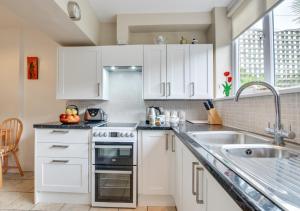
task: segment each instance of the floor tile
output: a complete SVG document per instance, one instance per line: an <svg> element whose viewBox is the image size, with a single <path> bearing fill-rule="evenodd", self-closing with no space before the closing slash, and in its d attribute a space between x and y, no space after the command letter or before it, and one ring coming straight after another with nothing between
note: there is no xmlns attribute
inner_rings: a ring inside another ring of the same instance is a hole
<svg viewBox="0 0 300 211"><path fill-rule="evenodd" d="M116 208L96 208L94 207L89 210L91 211L118 211L118 209Z"/></svg>
<svg viewBox="0 0 300 211"><path fill-rule="evenodd" d="M136 209L132 209L126 208L128 209L124 208L119 208L119 211L147 211L147 207L137 207Z"/></svg>
<svg viewBox="0 0 300 211"><path fill-rule="evenodd" d="M31 210L47 211L58 211L62 208L64 204L60 203L38 203L38 204L34 206Z"/></svg>
<svg viewBox="0 0 300 211"><path fill-rule="evenodd" d="M64 205L60 211L88 211L90 210L90 206L89 205L85 205L69 204L64 204Z"/></svg>
<svg viewBox="0 0 300 211"><path fill-rule="evenodd" d="M0 209L9 209L9 205L20 197L20 193L14 192L0 192Z"/></svg>
<svg viewBox="0 0 300 211"><path fill-rule="evenodd" d="M176 208L174 207L148 207L148 211L176 211Z"/></svg>
<svg viewBox="0 0 300 211"><path fill-rule="evenodd" d="M23 177L18 173L6 173L4 176L3 174L3 179L6 180L33 180L34 178L34 173L32 172L24 172L24 176Z"/></svg>
<svg viewBox="0 0 300 211"><path fill-rule="evenodd" d="M11 209L22 210L29 210L33 208L34 206L33 200L34 202L34 197L33 193L20 193L20 196L10 204L9 204L7 208Z"/></svg>

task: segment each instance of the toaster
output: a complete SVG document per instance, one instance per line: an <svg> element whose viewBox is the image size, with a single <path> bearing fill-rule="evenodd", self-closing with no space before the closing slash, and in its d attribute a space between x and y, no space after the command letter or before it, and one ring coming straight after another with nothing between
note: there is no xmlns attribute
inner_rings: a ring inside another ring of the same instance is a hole
<svg viewBox="0 0 300 211"><path fill-rule="evenodd" d="M98 108L88 108L88 110L87 108L85 112L84 119L86 121L106 121L107 119L107 115L102 109Z"/></svg>

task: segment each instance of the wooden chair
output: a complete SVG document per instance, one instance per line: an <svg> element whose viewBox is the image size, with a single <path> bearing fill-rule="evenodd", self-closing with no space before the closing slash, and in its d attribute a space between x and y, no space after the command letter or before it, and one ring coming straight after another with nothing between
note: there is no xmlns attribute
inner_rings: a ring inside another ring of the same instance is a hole
<svg viewBox="0 0 300 211"><path fill-rule="evenodd" d="M0 154L2 154L3 168L3 174L7 173L8 169L11 168L18 168L19 172L21 176L25 176L20 165L19 160L17 156L17 151L19 150L18 145L19 147L20 138L23 130L23 126L22 121L16 118L10 118L3 121L0 127L1 129L2 147L0 144ZM16 166L9 166L8 163L8 157L11 153L12 154L16 164ZM2 134L5 133L5 135Z"/></svg>

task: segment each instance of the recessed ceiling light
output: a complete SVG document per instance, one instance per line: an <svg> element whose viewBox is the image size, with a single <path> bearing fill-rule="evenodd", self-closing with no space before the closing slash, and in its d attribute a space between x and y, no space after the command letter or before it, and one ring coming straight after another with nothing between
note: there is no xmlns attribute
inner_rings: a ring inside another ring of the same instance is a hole
<svg viewBox="0 0 300 211"><path fill-rule="evenodd" d="M136 66L131 66L131 69L134 70L136 69Z"/></svg>
<svg viewBox="0 0 300 211"><path fill-rule="evenodd" d="M114 70L117 68L115 66L110 66L112 67L109 69Z"/></svg>

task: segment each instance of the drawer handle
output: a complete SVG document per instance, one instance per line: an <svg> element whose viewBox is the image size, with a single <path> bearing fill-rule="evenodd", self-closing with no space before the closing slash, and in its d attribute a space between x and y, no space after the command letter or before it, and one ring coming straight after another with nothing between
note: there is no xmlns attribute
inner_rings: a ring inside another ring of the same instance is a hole
<svg viewBox="0 0 300 211"><path fill-rule="evenodd" d="M69 162L69 160L52 160L51 163L58 163L65 164Z"/></svg>
<svg viewBox="0 0 300 211"><path fill-rule="evenodd" d="M53 145L49 148L60 148L64 149L69 148L69 145Z"/></svg>
<svg viewBox="0 0 300 211"><path fill-rule="evenodd" d="M69 131L59 130L52 130L52 132L50 133L55 134L65 134L69 133Z"/></svg>

